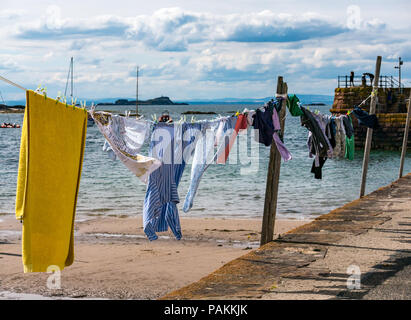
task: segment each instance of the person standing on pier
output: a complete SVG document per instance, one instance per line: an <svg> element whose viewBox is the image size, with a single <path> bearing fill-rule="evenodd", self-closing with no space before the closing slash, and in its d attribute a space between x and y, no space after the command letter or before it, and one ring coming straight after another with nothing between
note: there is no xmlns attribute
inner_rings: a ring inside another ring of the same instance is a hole
<svg viewBox="0 0 411 320"><path fill-rule="evenodd" d="M354 87L354 71L351 71L350 76L350 88L351 86Z"/></svg>
<svg viewBox="0 0 411 320"><path fill-rule="evenodd" d="M365 73L362 75L367 76L370 78L370 86L374 85L373 84L374 76L372 73Z"/></svg>

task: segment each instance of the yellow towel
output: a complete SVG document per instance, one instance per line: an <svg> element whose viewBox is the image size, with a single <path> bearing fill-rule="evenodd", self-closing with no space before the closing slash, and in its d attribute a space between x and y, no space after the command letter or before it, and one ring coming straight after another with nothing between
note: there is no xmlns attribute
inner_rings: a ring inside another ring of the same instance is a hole
<svg viewBox="0 0 411 320"><path fill-rule="evenodd" d="M26 96L27 100L22 130L16 198L16 218L23 221L22 252L24 272L46 272L49 266L56 265L62 270L66 266L70 266L74 262L73 232L75 211L80 180L86 136L87 110L69 106L31 91L27 91Z"/></svg>

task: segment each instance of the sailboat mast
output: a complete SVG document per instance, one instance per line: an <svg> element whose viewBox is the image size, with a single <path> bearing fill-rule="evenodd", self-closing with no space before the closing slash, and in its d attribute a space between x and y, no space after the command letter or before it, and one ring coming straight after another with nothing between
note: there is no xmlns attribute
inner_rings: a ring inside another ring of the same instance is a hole
<svg viewBox="0 0 411 320"><path fill-rule="evenodd" d="M71 85L71 94L70 92L71 99L73 102L73 97L74 89L73 91L74 83L74 79L73 81L74 75L74 62L73 57L71 57L69 66L69 70L67 76L66 84L65 88L64 97L67 98L67 91L69 83L69 80L72 80L70 81Z"/></svg>
<svg viewBox="0 0 411 320"><path fill-rule="evenodd" d="M136 117L138 117L138 86L139 70L139 66L137 66L137 73L136 88Z"/></svg>
<svg viewBox="0 0 411 320"><path fill-rule="evenodd" d="M73 57L71 57L71 97L73 100L73 85L74 81L73 83L74 66Z"/></svg>

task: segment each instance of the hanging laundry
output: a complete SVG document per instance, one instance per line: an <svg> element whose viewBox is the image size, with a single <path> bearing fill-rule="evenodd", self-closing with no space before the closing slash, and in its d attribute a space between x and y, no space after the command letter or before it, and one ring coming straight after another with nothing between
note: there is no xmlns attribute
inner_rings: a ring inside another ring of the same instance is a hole
<svg viewBox="0 0 411 320"><path fill-rule="evenodd" d="M107 152L109 158L114 161L115 160L119 159L118 158L110 145L106 139L105 138L104 144L102 150L106 152Z"/></svg>
<svg viewBox="0 0 411 320"><path fill-rule="evenodd" d="M358 118L358 123L365 126L369 128L375 129L379 127L378 119L376 115L375 114L369 115L368 113L357 106L353 109L352 113L356 116L357 120Z"/></svg>
<svg viewBox="0 0 411 320"><path fill-rule="evenodd" d="M295 94L293 95L288 95L287 103L287 107L289 110L292 116L303 116L303 114L304 114L299 105L299 99Z"/></svg>
<svg viewBox="0 0 411 320"><path fill-rule="evenodd" d="M332 149L328 140L325 133L325 127L323 128L322 121L318 121L316 118L316 115L311 112L303 107L301 107L303 114L300 119L301 119L301 125L306 127L309 131L309 135L307 143L309 150L309 156L314 157L313 167L316 169L312 171L317 179L323 175L321 173L323 165L328 157L332 157ZM320 158L324 158L320 162ZM321 117L317 117L319 119Z"/></svg>
<svg viewBox="0 0 411 320"><path fill-rule="evenodd" d="M345 132L341 117L333 117L333 119L335 123L335 145L333 149L333 158L343 158L345 155Z"/></svg>
<svg viewBox="0 0 411 320"><path fill-rule="evenodd" d="M150 241L158 238L155 232L164 232L170 228L178 241L182 236L180 222L177 207L179 200L178 192L177 188L184 170L188 156L183 156L190 145L198 140L197 136L200 132L200 127L199 123L187 123L171 125L166 123L156 123L154 127L151 140L150 149L150 156L162 161L161 166L153 172L149 177L147 190L144 202L143 215L143 229Z"/></svg>
<svg viewBox="0 0 411 320"><path fill-rule="evenodd" d="M312 113L312 115L318 123L325 138L326 142L328 146L327 155L328 158L332 158L333 149L332 144L330 140L332 138L330 133L328 136L328 132L330 132L329 127L330 116L319 113Z"/></svg>
<svg viewBox="0 0 411 320"><path fill-rule="evenodd" d="M25 272L47 272L49 266L56 265L62 270L74 262L74 239L73 234L74 220L81 173L87 126L87 110L67 105L28 90L26 94L26 106L22 131L16 197L16 218L23 221L22 238L22 258Z"/></svg>
<svg viewBox="0 0 411 320"><path fill-rule="evenodd" d="M313 173L316 180L317 179L322 179L322 170L323 166L327 159L327 157L319 157L319 165L317 166L315 166L315 162L313 162L311 170L311 173Z"/></svg>
<svg viewBox="0 0 411 320"><path fill-rule="evenodd" d="M217 130L215 142L215 146L217 149L215 163L220 164L224 164L225 160L226 152L230 150L230 137L233 135L235 126L237 122L237 116L232 116L230 117L222 118L218 129ZM235 138L237 135L235 133ZM228 153L227 156L228 158Z"/></svg>
<svg viewBox="0 0 411 320"><path fill-rule="evenodd" d="M231 149L233 145L240 130L246 130L248 125L247 122L247 118L245 115L241 114L237 117L236 123L234 129L229 139L228 146L223 150L225 151L221 152L217 159L217 163L220 164L225 164L229 155Z"/></svg>
<svg viewBox="0 0 411 320"><path fill-rule="evenodd" d="M354 159L355 148L354 131L352 124L352 121L350 116L344 116L343 120L344 122L346 134L346 139L345 158L352 160Z"/></svg>
<svg viewBox="0 0 411 320"><path fill-rule="evenodd" d="M340 159L345 157L346 141L346 134L344 125L343 120L343 116L340 115L338 118L339 120L340 136L341 146L341 150L339 154Z"/></svg>
<svg viewBox="0 0 411 320"><path fill-rule="evenodd" d="M334 149L336 144L335 135L336 137L336 126L334 117L329 115L323 115L323 116L326 120L327 124L326 125L326 134L332 148Z"/></svg>
<svg viewBox="0 0 411 320"><path fill-rule="evenodd" d="M231 132L234 124L232 116L214 121L200 123L200 133L193 157L191 172L191 179L187 194L183 206L183 211L187 212L192 208L194 199L201 179L205 171L206 171L210 164L215 162L219 154L221 154L226 147L226 141L222 138ZM217 152L213 151L216 146L217 148Z"/></svg>
<svg viewBox="0 0 411 320"><path fill-rule="evenodd" d="M270 146L274 140L276 147L284 161L292 160L292 155L285 146L283 140L279 118L278 111L281 110L281 99L277 98L277 101L271 100L265 105L263 109L257 109L253 115L253 128L259 130L255 132L255 140L260 143L262 143L266 146Z"/></svg>
<svg viewBox="0 0 411 320"><path fill-rule="evenodd" d="M248 126L252 126L253 124L255 114L255 110L248 110L246 107L243 111L243 113L247 118L247 122Z"/></svg>
<svg viewBox="0 0 411 320"><path fill-rule="evenodd" d="M150 123L143 120L139 120L103 112L96 112L92 108L91 114L99 130L106 139L105 145L103 146L103 150L107 151L111 159L116 157L121 160L124 165L139 178L143 183L147 183L149 175L162 164L159 160L141 155L139 153L146 139L148 138L150 130Z"/></svg>
<svg viewBox="0 0 411 320"><path fill-rule="evenodd" d="M269 146L272 144L274 131L272 112L268 109L263 110L257 109L254 118L253 125L254 129L259 130L255 132L255 140L260 143L264 144L265 146Z"/></svg>
<svg viewBox="0 0 411 320"><path fill-rule="evenodd" d="M337 129L336 128L336 118L335 116L331 116L330 119L330 124L329 124L331 131L332 136L334 136L335 137Z"/></svg>
<svg viewBox="0 0 411 320"><path fill-rule="evenodd" d="M352 124L351 118L350 116L342 115L344 129L347 137L350 138L351 138L354 133L354 130Z"/></svg>
<svg viewBox="0 0 411 320"><path fill-rule="evenodd" d="M283 142L281 128L279 119L278 114L276 109L273 109L273 117L272 115L274 129L273 138L275 142L277 148L281 156L284 160L285 162L290 160L292 159L292 155L291 154L285 146Z"/></svg>
<svg viewBox="0 0 411 320"><path fill-rule="evenodd" d="M267 109L267 107L270 111L271 113L275 108L277 111L278 114L281 111L282 107L282 103L283 97L279 96L275 99L277 100L272 99L267 102L264 107Z"/></svg>

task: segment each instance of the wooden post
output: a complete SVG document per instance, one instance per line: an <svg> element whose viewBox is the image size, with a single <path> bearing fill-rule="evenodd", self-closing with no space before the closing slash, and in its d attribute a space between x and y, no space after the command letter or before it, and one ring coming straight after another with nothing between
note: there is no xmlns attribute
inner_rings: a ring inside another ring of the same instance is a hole
<svg viewBox="0 0 411 320"><path fill-rule="evenodd" d="M365 193L366 179L367 175L369 158L371 147L372 138L373 130L372 128L367 128L367 132L365 144L362 172L362 178L360 192L360 197L363 197ZM376 63L375 74L373 86L371 99L370 106L370 110L369 114L375 114L377 99L378 88L380 77L380 70L382 57L378 55Z"/></svg>
<svg viewBox="0 0 411 320"><path fill-rule="evenodd" d="M408 104L408 108L406 122L403 140L401 156L400 165L399 178L401 178L403 174L403 171L405 156L407 149L408 139L410 122L411 114L411 90L410 93Z"/></svg>
<svg viewBox="0 0 411 320"><path fill-rule="evenodd" d="M281 156L276 146L274 141L272 141L270 152L270 156L267 177L265 198L261 237L260 245L263 245L273 240L276 213L280 172L281 162ZM286 98L282 102L282 106L279 113L281 132L284 133L286 110ZM279 76L277 84L277 94L287 94L288 89L287 84L283 81L283 77Z"/></svg>

